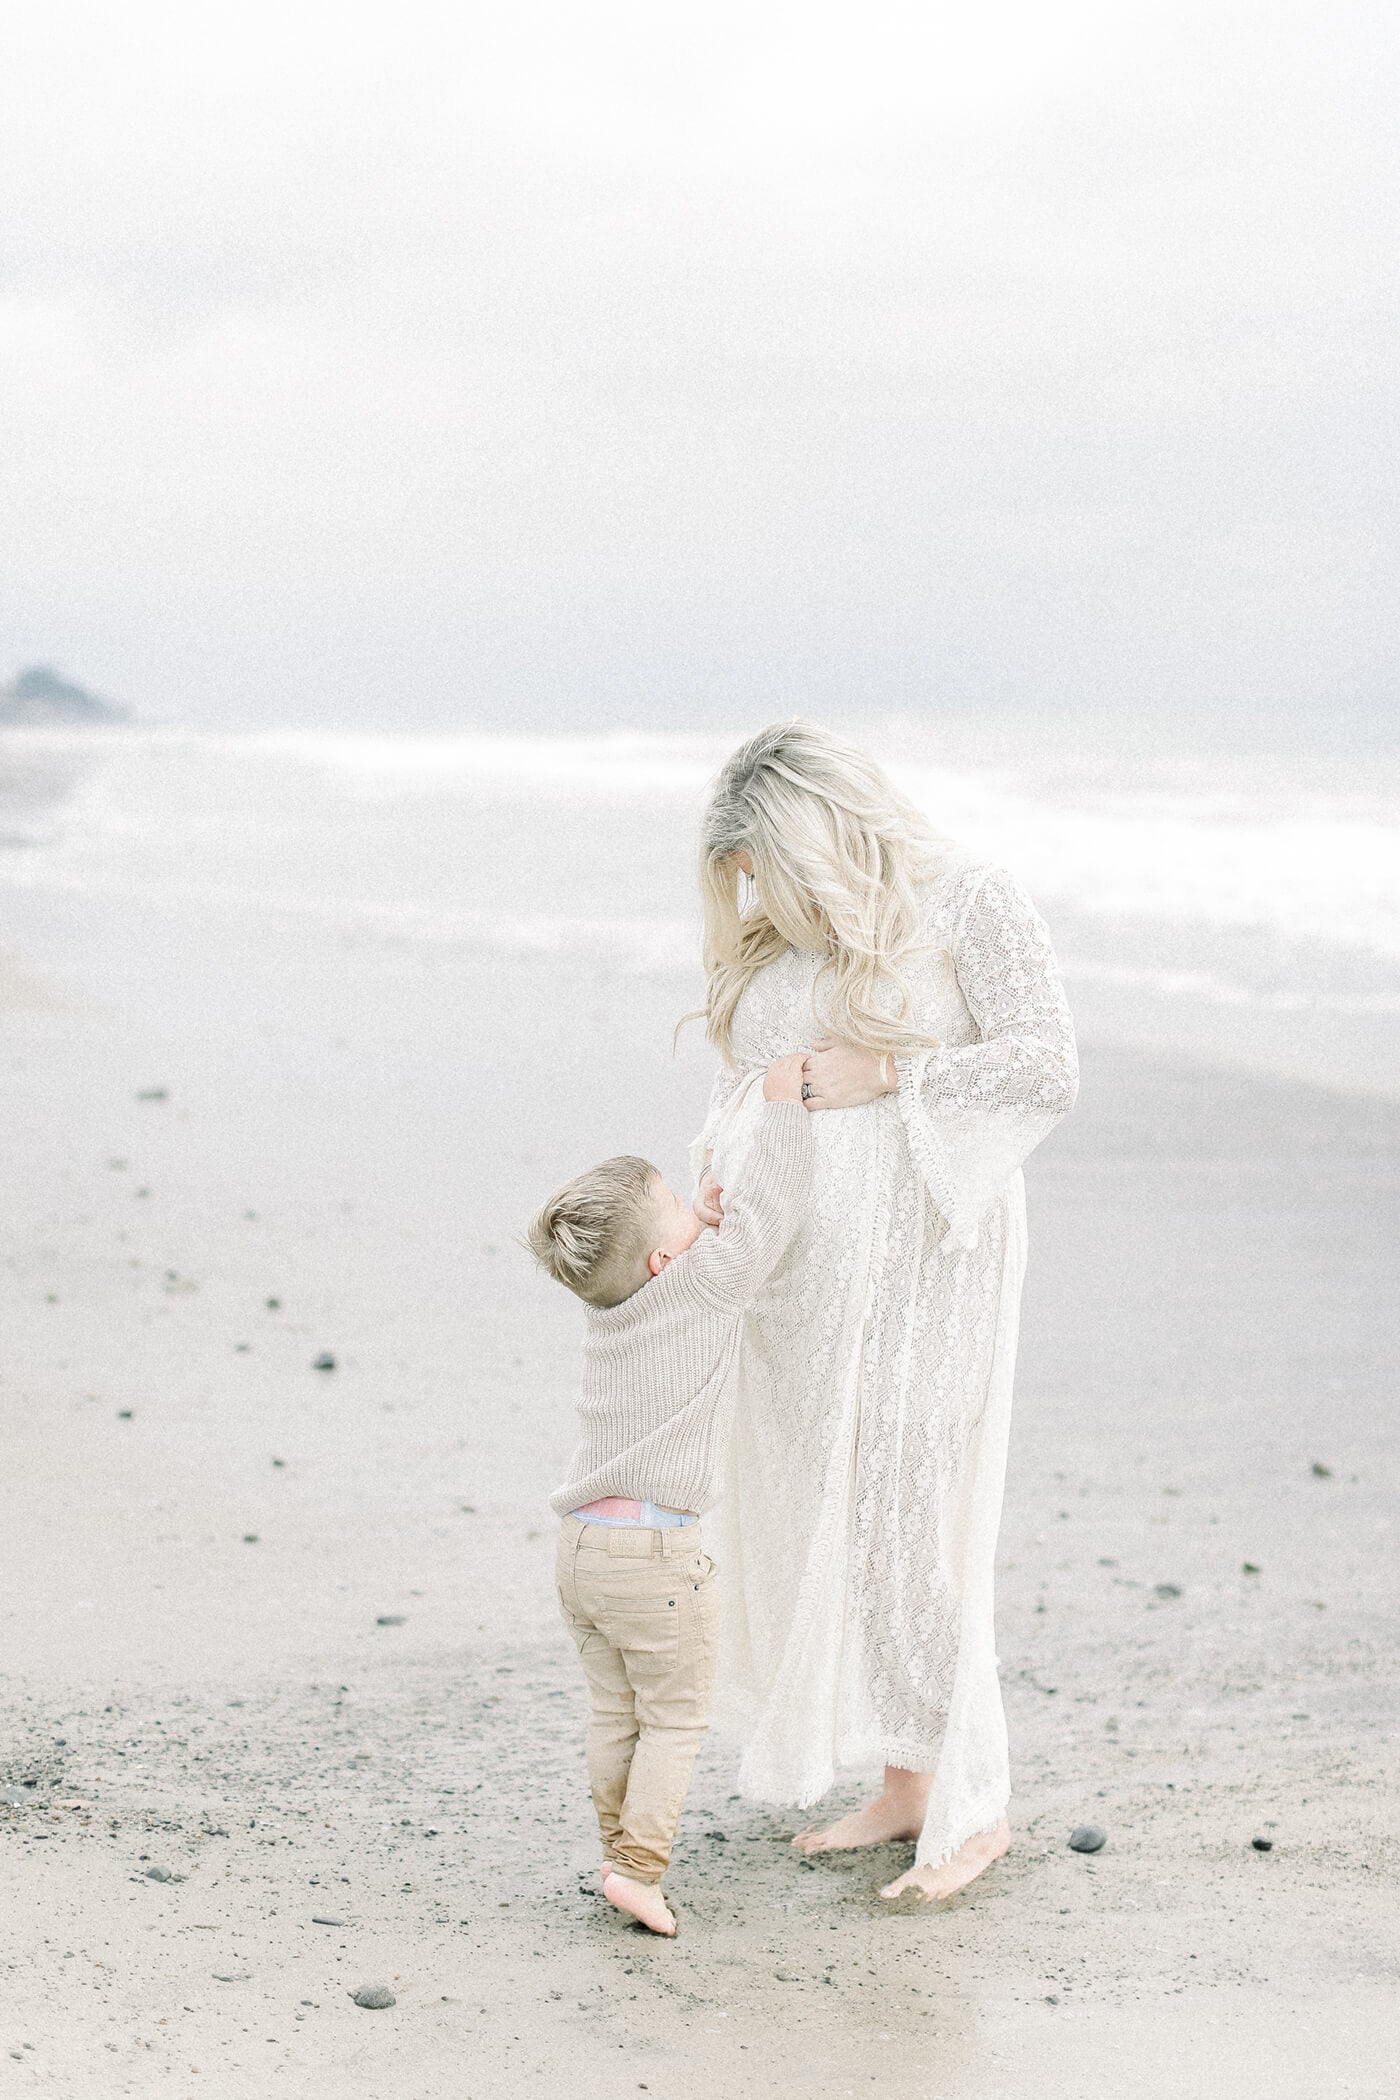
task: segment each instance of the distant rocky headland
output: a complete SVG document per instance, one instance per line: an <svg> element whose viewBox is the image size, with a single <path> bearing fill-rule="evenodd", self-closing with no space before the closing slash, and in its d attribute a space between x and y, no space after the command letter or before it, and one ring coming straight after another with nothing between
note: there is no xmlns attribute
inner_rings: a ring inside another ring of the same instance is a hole
<svg viewBox="0 0 1400 2100"><path fill-rule="evenodd" d="M36 666L21 671L12 682L0 688L0 726L38 726L112 723L129 719L127 710L61 678L50 666Z"/></svg>

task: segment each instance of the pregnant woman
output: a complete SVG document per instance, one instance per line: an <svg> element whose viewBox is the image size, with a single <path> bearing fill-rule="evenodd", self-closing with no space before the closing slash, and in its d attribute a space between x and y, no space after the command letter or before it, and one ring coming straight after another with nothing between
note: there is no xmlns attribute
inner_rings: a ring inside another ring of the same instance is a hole
<svg viewBox="0 0 1400 2100"><path fill-rule="evenodd" d="M1021 1162L1076 1099L1077 1069L1072 1025L1045 926L1012 877L938 838L860 750L814 726L789 722L764 731L736 751L719 776L705 816L703 850L708 1033L724 1059L698 1150L700 1212L712 1221L749 1074L787 1052L806 1050L804 1090L817 1141L811 1214L747 1321L719 1554L725 1569L727 1702L746 1742L739 1783L753 1799L814 1804L844 1766L883 1764L883 1791L857 1812L794 1840L807 1853L914 1839L915 1864L881 1893L948 1897L1008 1849L1009 1767L993 1630L993 1565L1003 1491L1026 1232Z"/></svg>

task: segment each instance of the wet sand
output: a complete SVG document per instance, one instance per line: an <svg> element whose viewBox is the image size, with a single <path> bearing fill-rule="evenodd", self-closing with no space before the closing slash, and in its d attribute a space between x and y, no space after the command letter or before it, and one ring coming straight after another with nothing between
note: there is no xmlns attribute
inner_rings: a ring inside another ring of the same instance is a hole
<svg viewBox="0 0 1400 2100"><path fill-rule="evenodd" d="M5 1188L4 1788L0 2092L508 2100L521 2093L951 2097L1384 2094L1397 2015L1395 1371L1400 1109L1088 1043L1082 1108L1031 1167L1033 1255L1001 1566L1000 1641L1017 1784L1012 1855L947 1912L887 1915L873 1895L904 1851L799 1862L785 1821L736 1801L727 1746L707 1745L670 1880L685 1928L673 1947L626 1927L595 1895L576 1662L553 1616L547 1490L569 1449L574 1311L532 1273L510 1236L542 1187L606 1150L645 1149L677 1174L706 1082L698 1045L670 1062L669 1027L694 992L683 978L227 924L35 893L16 900L1 1030ZM1092 1860L1064 1843L1084 1819L1109 1832ZM393 2009L360 2011L348 1992L384 1980Z"/></svg>

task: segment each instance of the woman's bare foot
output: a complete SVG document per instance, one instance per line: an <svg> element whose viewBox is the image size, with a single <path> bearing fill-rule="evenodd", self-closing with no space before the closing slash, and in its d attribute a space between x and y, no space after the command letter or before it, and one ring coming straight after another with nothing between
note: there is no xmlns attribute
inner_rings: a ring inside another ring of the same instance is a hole
<svg viewBox="0 0 1400 2100"><path fill-rule="evenodd" d="M807 1855L834 1850L851 1849L905 1840L916 1840L922 1829L932 1774L886 1766L884 1790L875 1801L823 1830L809 1830L793 1838L795 1848Z"/></svg>
<svg viewBox="0 0 1400 2100"><path fill-rule="evenodd" d="M974 1836L965 1842L945 1865L915 1867L881 1890L879 1895L887 1901L905 1894L916 1894L927 1902L943 1901L958 1893L1008 1850L1010 1841L1009 1823L1004 1818L994 1829Z"/></svg>
<svg viewBox="0 0 1400 2100"><path fill-rule="evenodd" d="M668 1906L659 1885L641 1883L631 1879L614 1868L604 1874L603 1893L613 1906L632 1916L654 1933L664 1936L675 1936L676 1920Z"/></svg>

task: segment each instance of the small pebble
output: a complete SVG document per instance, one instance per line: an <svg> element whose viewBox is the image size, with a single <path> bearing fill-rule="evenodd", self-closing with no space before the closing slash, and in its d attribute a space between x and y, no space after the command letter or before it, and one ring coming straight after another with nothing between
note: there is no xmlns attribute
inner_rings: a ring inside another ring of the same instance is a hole
<svg viewBox="0 0 1400 2100"><path fill-rule="evenodd" d="M266 1309L271 1310L281 1310L282 1301L277 1297L270 1297L265 1300Z"/></svg>
<svg viewBox="0 0 1400 2100"><path fill-rule="evenodd" d="M322 1352L314 1361L312 1367L323 1372L333 1371L337 1368L335 1356L329 1352Z"/></svg>
<svg viewBox="0 0 1400 2100"><path fill-rule="evenodd" d="M365 2009L388 2009L396 2004L395 1994L384 1984L364 1985L353 1992L352 1997L355 2004Z"/></svg>
<svg viewBox="0 0 1400 2100"><path fill-rule="evenodd" d="M786 1983L795 1982L799 1980L795 1973L785 1968L777 1968L773 1973L776 1980Z"/></svg>
<svg viewBox="0 0 1400 2100"><path fill-rule="evenodd" d="M215 1980L226 1983L235 1983L249 1980L249 1972L212 1972Z"/></svg>
<svg viewBox="0 0 1400 2100"><path fill-rule="evenodd" d="M1155 1585L1155 1594L1164 1599L1176 1598L1182 1596L1182 1589L1176 1584L1164 1582Z"/></svg>
<svg viewBox="0 0 1400 2100"><path fill-rule="evenodd" d="M163 1101L168 1098L168 1090L164 1086L139 1090L136 1096L137 1100L156 1102Z"/></svg>
<svg viewBox="0 0 1400 2100"><path fill-rule="evenodd" d="M1068 1841L1069 1848L1081 1853L1095 1853L1102 1849L1106 1843L1106 1834L1100 1827L1090 1824L1075 1827Z"/></svg>
<svg viewBox="0 0 1400 2100"><path fill-rule="evenodd" d="M1332 1478L1332 1468L1324 1463L1316 1460L1312 1464L1311 1470L1313 1475L1318 1478Z"/></svg>
<svg viewBox="0 0 1400 2100"><path fill-rule="evenodd" d="M1256 1575L1262 1572L1261 1566L1250 1561L1246 1561L1242 1563L1242 1572L1252 1575Z"/></svg>
<svg viewBox="0 0 1400 2100"><path fill-rule="evenodd" d="M21 1788L11 1786L0 1789L0 1804L11 1806L21 1806L26 1804L28 1798Z"/></svg>
<svg viewBox="0 0 1400 2100"><path fill-rule="evenodd" d="M128 1409L117 1410L117 1418L123 1420L130 1420L134 1419L134 1410Z"/></svg>
<svg viewBox="0 0 1400 2100"><path fill-rule="evenodd" d="M183 1878L164 1866L157 1865L149 1867L146 1871L146 1878L159 1883L168 1883Z"/></svg>
<svg viewBox="0 0 1400 2100"><path fill-rule="evenodd" d="M1256 1837L1251 1840L1252 1848L1262 1853L1271 1851L1273 1847L1273 1840L1261 1837Z"/></svg>
<svg viewBox="0 0 1400 2100"><path fill-rule="evenodd" d="M327 1915L313 1915L311 1922L318 1925L336 1927L341 1927L345 1924L345 1920L339 1917Z"/></svg>
<svg viewBox="0 0 1400 2100"><path fill-rule="evenodd" d="M242 1538L242 1542L251 1544L260 1542L259 1535L255 1534L244 1534Z"/></svg>

